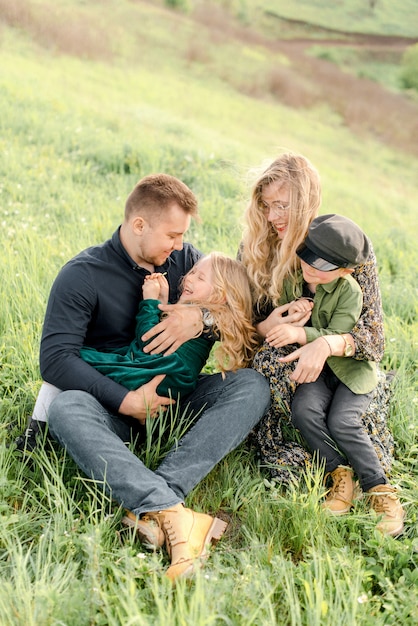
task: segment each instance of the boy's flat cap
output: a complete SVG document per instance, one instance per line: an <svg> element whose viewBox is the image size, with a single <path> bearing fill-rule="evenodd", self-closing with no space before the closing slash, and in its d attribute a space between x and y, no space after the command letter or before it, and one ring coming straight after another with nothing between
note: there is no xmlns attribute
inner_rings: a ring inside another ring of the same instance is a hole
<svg viewBox="0 0 418 626"><path fill-rule="evenodd" d="M370 252L370 245L367 237L358 225L348 218L335 214L328 214L317 217L313 220L309 228L308 234L304 242L297 250L297 255L308 264L321 271L331 271L338 268L353 268L365 262Z"/></svg>

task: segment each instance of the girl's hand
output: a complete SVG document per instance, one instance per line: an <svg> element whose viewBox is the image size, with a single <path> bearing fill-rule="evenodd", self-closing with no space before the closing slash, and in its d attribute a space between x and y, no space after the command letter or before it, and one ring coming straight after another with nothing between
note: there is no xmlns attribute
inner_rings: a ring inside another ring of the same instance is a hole
<svg viewBox="0 0 418 626"><path fill-rule="evenodd" d="M144 299L155 299L160 300L162 304L168 304L169 289L169 285L167 280L163 274L159 273L153 273L145 277L143 288L143 295Z"/></svg>

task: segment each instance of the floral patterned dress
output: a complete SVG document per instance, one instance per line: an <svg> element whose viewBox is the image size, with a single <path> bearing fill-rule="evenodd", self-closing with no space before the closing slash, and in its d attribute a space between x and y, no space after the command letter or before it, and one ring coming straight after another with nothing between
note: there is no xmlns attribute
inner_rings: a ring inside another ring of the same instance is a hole
<svg viewBox="0 0 418 626"><path fill-rule="evenodd" d="M296 477L299 471L311 465L312 456L305 446L301 436L291 423L290 414L290 407L297 384L289 378L297 363L280 363L279 358L292 352L296 347L273 348L265 342L257 351L251 367L269 379L271 394L271 406L268 412L259 423L253 434L259 451L261 465L267 469L276 481L287 484ZM363 309L358 322L352 332L356 345L356 353L354 358L372 360L378 362L382 359L384 348L383 317L381 298L378 280L376 260L372 247L369 259L355 270L353 276L361 286L363 293ZM393 456L394 445L393 438L387 426L387 421L393 389L393 373L385 373L379 369L378 376L379 381L367 410L362 417L364 428L370 437L385 472L390 473ZM266 318L274 307L272 305L264 310L262 319Z"/></svg>

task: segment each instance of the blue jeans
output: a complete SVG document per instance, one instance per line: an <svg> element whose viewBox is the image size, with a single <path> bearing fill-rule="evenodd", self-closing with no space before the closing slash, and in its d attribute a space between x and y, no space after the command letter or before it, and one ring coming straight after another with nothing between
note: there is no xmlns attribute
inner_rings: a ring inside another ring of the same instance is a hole
<svg viewBox="0 0 418 626"><path fill-rule="evenodd" d="M242 442L268 409L270 398L268 382L262 375L250 369L243 369L226 375L225 379L219 374L201 376L196 390L185 399L181 408L189 407L196 413L205 407L194 424L164 459L156 471L150 471L126 445L139 429L135 420L110 413L91 395L83 391L64 391L55 398L49 408L48 421L50 431L54 437L67 451L84 473L98 482L105 483L108 492L114 500L137 515L147 512L166 509L184 501L185 497L212 469L222 458Z"/></svg>
<svg viewBox="0 0 418 626"><path fill-rule="evenodd" d="M368 434L364 431L361 419L370 402L372 394L355 394L336 377L326 364L316 382L299 385L295 392L291 408L292 422L303 436L312 452L318 452L320 462L325 462L325 471L332 472L340 465L347 465L347 460L359 479L362 489L366 491L379 484L385 484L387 479Z"/></svg>

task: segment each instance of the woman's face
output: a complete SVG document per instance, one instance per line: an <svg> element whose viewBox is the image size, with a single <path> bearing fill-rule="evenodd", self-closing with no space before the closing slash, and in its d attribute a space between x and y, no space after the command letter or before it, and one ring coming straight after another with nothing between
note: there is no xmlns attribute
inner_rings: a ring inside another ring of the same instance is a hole
<svg viewBox="0 0 418 626"><path fill-rule="evenodd" d="M271 224L275 230L279 239L283 239L287 231L289 219L290 205L290 189L288 185L280 181L274 181L264 187L261 196L261 200L266 218Z"/></svg>

